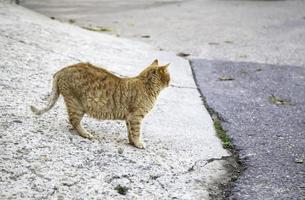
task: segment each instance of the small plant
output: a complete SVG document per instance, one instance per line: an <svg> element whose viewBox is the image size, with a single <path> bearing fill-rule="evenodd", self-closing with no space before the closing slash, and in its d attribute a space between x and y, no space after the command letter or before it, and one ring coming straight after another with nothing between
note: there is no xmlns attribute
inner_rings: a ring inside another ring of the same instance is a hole
<svg viewBox="0 0 305 200"><path fill-rule="evenodd" d="M116 189L118 193L122 195L126 195L128 190L128 188L124 186L118 185L115 187L115 191Z"/></svg>
<svg viewBox="0 0 305 200"><path fill-rule="evenodd" d="M73 23L77 22L73 19L69 19L69 23L73 24Z"/></svg>
<svg viewBox="0 0 305 200"><path fill-rule="evenodd" d="M214 119L214 122L213 122L217 135L222 142L224 148L227 149L233 149L233 145L231 140L227 134L226 133L226 132L222 127L219 119Z"/></svg>
<svg viewBox="0 0 305 200"><path fill-rule="evenodd" d="M89 25L91 26L86 27L88 26L84 26L81 28L88 30L98 32L109 32L113 31L109 28L100 26L93 26Z"/></svg>

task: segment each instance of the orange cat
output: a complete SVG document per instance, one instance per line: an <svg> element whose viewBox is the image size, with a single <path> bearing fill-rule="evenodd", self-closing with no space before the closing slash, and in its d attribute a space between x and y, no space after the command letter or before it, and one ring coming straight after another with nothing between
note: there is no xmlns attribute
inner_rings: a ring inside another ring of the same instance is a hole
<svg viewBox="0 0 305 200"><path fill-rule="evenodd" d="M169 85L170 77L168 70L169 64L160 67L157 60L156 60L137 76L130 78L121 78L116 76L104 69L99 68L89 63L81 63L63 68L54 75L52 92L46 108L39 110L31 105L31 110L38 115L42 114L50 110L56 102L60 94L63 96L67 109L69 117L69 121L78 132L80 136L87 138L94 137L82 127L80 122L85 114L98 119L121 120L125 120L127 124L129 143L139 148L145 148L145 144L142 142L140 129L142 120L148 112L152 109L161 90Z"/></svg>

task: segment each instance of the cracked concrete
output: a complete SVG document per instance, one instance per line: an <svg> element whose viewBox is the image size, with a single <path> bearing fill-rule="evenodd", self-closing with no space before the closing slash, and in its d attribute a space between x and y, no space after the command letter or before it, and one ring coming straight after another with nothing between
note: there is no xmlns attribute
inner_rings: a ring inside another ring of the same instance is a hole
<svg viewBox="0 0 305 200"><path fill-rule="evenodd" d="M18 6L0 3L0 86L1 90L0 105L1 116L0 121L0 199L7 199L174 199L208 199L212 192L218 190L213 184L227 174L222 161L212 162L188 172L189 168L199 160L218 158L230 155L223 148L215 134L211 119L203 105L195 85L188 62L172 53L158 51L145 44L89 31L73 26L57 22ZM172 86L161 94L156 107L144 122L143 131L147 149L139 150L127 144L127 136L125 124L119 121L101 121L85 118L84 126L99 138L91 141L80 137L72 130L68 122L62 99L58 102L53 110L39 118L33 116L29 109L30 104L45 104L45 97L50 91L52 75L63 66L81 61L89 61L125 76L135 75L157 57L161 63L171 62ZM128 188L126 195L119 194L116 189L119 185Z"/></svg>

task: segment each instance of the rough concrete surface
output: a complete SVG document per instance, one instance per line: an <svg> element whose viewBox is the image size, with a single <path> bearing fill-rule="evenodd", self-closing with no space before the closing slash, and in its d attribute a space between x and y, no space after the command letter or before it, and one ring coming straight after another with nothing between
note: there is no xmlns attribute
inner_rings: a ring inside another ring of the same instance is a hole
<svg viewBox="0 0 305 200"><path fill-rule="evenodd" d="M285 64L301 66L305 65L305 11L305 0L276 1L234 0L134 0L130 1L118 0L24 0L20 4L52 17L65 21L74 20L76 24L85 25L91 24L111 28L110 34L118 34L124 37L136 38L144 41L166 50L189 53L194 57L212 60L250 61L254 62L276 64ZM141 36L150 36L149 38Z"/></svg>
<svg viewBox="0 0 305 200"><path fill-rule="evenodd" d="M247 168L235 184L232 195L229 199L249 200L248 199L270 200L274 199L279 200L289 199L294 200L301 200L305 199L305 120L304 116L305 108L305 71L304 67L290 66L282 66L244 62L212 61L197 59L191 61L199 87L205 98L207 103L211 108L219 113L224 128L232 138L234 143L239 151L242 161L246 164Z"/></svg>
<svg viewBox="0 0 305 200"><path fill-rule="evenodd" d="M144 44L84 30L75 26L63 24L18 6L4 4L0 4L0 86L1 90L0 105L1 116L0 121L0 199L174 199L207 199L214 182L226 174L220 160L205 165L208 158L218 158L229 155L222 147L215 133L211 119L203 106L187 61L167 52L159 52ZM68 122L62 98L50 112L38 118L33 116L29 109L29 104L42 105L46 103L46 96L50 92L52 75L63 66L81 61L89 61L122 75L135 75L156 58L162 63L171 62L170 71L172 78L171 87L161 93L155 108L145 120L143 128L144 138L148 149L140 150L128 145L125 124L118 121L98 121L86 118L84 122L86 128L95 134L99 139L92 141L80 137L72 130ZM119 186L126 187L128 192L124 195L118 194Z"/></svg>

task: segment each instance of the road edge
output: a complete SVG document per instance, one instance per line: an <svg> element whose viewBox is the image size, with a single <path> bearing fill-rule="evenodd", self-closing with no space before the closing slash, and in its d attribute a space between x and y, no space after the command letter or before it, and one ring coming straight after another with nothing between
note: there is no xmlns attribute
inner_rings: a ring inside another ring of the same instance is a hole
<svg viewBox="0 0 305 200"><path fill-rule="evenodd" d="M212 187L210 187L209 192L210 197L212 200L227 199L231 196L234 185L246 168L245 164L242 160L239 155L239 151L236 147L232 141L232 148L224 148L230 152L231 156L224 156L218 160L223 161L222 165L226 171L226 175L216 180L212 183ZM186 59L189 63L191 69L192 75L201 99L205 107L210 115L211 116L216 133L218 132L219 128L223 132L226 137L230 138L230 137L223 128L221 123L225 122L224 118L218 112L208 105L206 97L203 93L198 86L197 78L194 71L192 62L190 59ZM224 146L223 141L217 133L217 137L218 137L221 141ZM218 124L217 127L215 126L216 122Z"/></svg>

